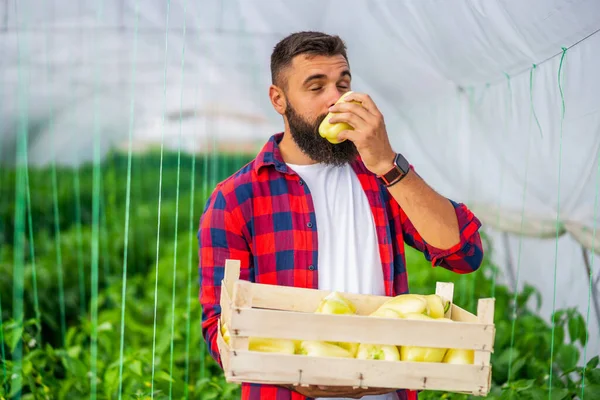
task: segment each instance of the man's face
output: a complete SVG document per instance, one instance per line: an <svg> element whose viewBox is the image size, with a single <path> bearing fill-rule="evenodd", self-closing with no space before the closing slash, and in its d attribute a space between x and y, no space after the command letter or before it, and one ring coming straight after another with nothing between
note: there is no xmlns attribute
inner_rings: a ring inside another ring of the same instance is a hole
<svg viewBox="0 0 600 400"><path fill-rule="evenodd" d="M350 90L351 79L348 65L343 56L327 57L323 56L307 57L302 55L295 58L290 69L284 73L287 81L285 116L294 140L301 150L316 162L337 165L342 165L355 159L358 153L354 144L348 140L338 144L332 144L318 134L318 129L320 124L328 114L328 109L345 93Z"/></svg>

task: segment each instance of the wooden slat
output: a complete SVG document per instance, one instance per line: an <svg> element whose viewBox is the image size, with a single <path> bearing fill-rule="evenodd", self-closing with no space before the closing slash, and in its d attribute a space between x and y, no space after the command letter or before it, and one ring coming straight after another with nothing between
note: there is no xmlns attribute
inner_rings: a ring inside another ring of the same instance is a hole
<svg viewBox="0 0 600 400"><path fill-rule="evenodd" d="M458 323L435 320L429 321L379 318L353 315L331 315L307 313L298 313L274 310L250 309L233 309L231 321L231 335L235 332L242 336L266 337L305 340L333 341L401 345L484 350L491 351L493 344L493 326L477 323Z"/></svg>
<svg viewBox="0 0 600 400"><path fill-rule="evenodd" d="M231 322L230 317L231 319L231 309L232 305L230 296L226 287L223 280L222 282L221 295L220 302L221 310L221 314L220 318L225 324L229 326Z"/></svg>
<svg viewBox="0 0 600 400"><path fill-rule="evenodd" d="M252 296L253 286L250 282L237 280L233 285L232 308L232 314L236 314L238 309L246 309L252 307ZM230 333L231 337L230 342L230 346L232 350L247 350L249 346L249 339L248 335L245 335L236 328L234 323L232 322ZM235 318L232 315L232 320Z"/></svg>
<svg viewBox="0 0 600 400"><path fill-rule="evenodd" d="M217 341L217 345L221 359L224 371L230 370L229 357L230 353L229 352L229 348L225 342L223 337L221 333L221 322L219 318L218 324Z"/></svg>
<svg viewBox="0 0 600 400"><path fill-rule="evenodd" d="M477 318L480 323L489 324L491 330L496 330L493 324L494 320L494 309L495 299L480 299L478 303ZM479 365L489 366L490 364L491 353L487 351L475 351L474 358L474 364ZM494 336L495 338L495 331Z"/></svg>
<svg viewBox="0 0 600 400"><path fill-rule="evenodd" d="M477 316L463 309L455 304L452 304L452 309L451 313L452 317L453 320L459 322L468 322L477 323L478 321Z"/></svg>
<svg viewBox="0 0 600 400"><path fill-rule="evenodd" d="M240 276L241 264L240 260L232 260L228 259L225 263L225 272L223 281L225 282L224 286L227 288L229 296L233 299L233 286L235 282L239 280Z"/></svg>
<svg viewBox="0 0 600 400"><path fill-rule="evenodd" d="M436 363L420 363L396 362L303 356L239 351L230 361L232 377L239 382L248 381L267 383L279 383L320 385L395 388L438 390L477 393L485 394L485 388L491 368L472 365L459 365Z"/></svg>

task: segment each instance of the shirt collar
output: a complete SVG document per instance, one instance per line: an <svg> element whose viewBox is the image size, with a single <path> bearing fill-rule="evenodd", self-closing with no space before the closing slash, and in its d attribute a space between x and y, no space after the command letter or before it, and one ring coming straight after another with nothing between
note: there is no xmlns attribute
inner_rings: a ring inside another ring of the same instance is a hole
<svg viewBox="0 0 600 400"><path fill-rule="evenodd" d="M266 166L273 165L277 171L284 173L291 173L291 172L287 165L283 160L279 146L280 141L283 137L283 132L279 132L270 137L256 157L255 170L258 173L261 168Z"/></svg>

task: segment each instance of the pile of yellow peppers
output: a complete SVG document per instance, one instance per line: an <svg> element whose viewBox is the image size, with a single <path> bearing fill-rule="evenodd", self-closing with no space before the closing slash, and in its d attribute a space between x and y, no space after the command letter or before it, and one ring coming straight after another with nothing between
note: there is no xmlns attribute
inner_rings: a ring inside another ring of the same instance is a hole
<svg viewBox="0 0 600 400"><path fill-rule="evenodd" d="M410 346L380 345L375 344L294 340L266 338L250 338L249 340L249 350L254 351L313 356L338 357L374 360L446 363L455 364L474 364L474 350L437 348ZM392 298L383 304L376 310L370 314L371 317L413 319L428 320L435 319L453 322L444 316L450 304L437 295L404 294ZM356 313L356 306L337 292L333 292L321 300L315 312L323 314L347 314L351 315ZM226 326L222 324L222 334L225 342L229 343L230 336Z"/></svg>

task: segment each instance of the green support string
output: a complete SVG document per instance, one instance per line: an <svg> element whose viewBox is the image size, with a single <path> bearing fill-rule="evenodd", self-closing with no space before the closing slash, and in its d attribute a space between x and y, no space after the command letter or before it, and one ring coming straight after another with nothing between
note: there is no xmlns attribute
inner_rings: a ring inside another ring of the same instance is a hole
<svg viewBox="0 0 600 400"><path fill-rule="evenodd" d="M55 132L53 128L53 124L51 121L50 128L52 133L53 153L51 168L52 191L53 201L54 231L54 237L56 256L56 266L59 294L58 292L59 304L61 337L60 342L61 346L65 346L66 328L66 316L64 292L64 283L61 246L61 237L58 201L58 187L56 168L56 154L55 143L56 141ZM54 112L51 104L50 109L51 120L53 120L52 116Z"/></svg>
<svg viewBox="0 0 600 400"><path fill-rule="evenodd" d="M192 318L191 313L191 305L193 266L193 260L192 256L196 247L194 245L194 210L195 188L196 153L196 146L195 135L192 135L192 158L191 165L190 188L190 202L189 215L190 215L188 231L188 241L189 245L188 252L187 290L186 305L186 335L185 354L184 395L186 400L189 398L190 368L190 358L191 322ZM198 93L196 91L194 109L194 120L197 120L197 97ZM201 346L200 352L203 353L204 346Z"/></svg>
<svg viewBox="0 0 600 400"><path fill-rule="evenodd" d="M37 274L35 252L34 236L32 216L31 197L29 174L28 168L25 169L26 191L27 212L30 252L32 271L32 281L34 300L34 310L36 321L37 330L36 335L36 339L37 345L41 347L42 343L42 331L41 314L39 306L39 301L37 281ZM1 318L1 311L0 316Z"/></svg>
<svg viewBox="0 0 600 400"><path fill-rule="evenodd" d="M97 63L94 70L94 83L93 128L93 181L92 186L93 190L92 205L92 233L91 256L91 284L90 307L91 328L90 353L91 360L90 387L90 399L93 400L97 399L98 371L98 296L99 285L98 272L99 267L100 225L100 214L102 187L101 178L102 174L100 146L101 142L101 135L99 123L98 97L99 87L99 68ZM96 22L101 23L103 12L102 3L99 3L96 12Z"/></svg>
<svg viewBox="0 0 600 400"><path fill-rule="evenodd" d="M1 358L0 363L2 366L3 380L4 384L3 386L5 391L9 390L8 389L8 382L6 382L7 372L5 360L6 360L4 341L3 326L3 318L2 297L0 292L0 354ZM3 219L0 214L0 263L2 263L3 257L3 234L4 230L3 223ZM2 172L3 174L3 169L0 168L0 188L2 187L3 179ZM0 140L0 154L2 154L2 140ZM2 198L0 198L0 205L2 205Z"/></svg>
<svg viewBox="0 0 600 400"><path fill-rule="evenodd" d="M3 311L2 307L1 292L0 294L0 354L2 358L0 361L2 365L3 381L3 387L5 391L8 391L7 373L6 362L5 364L6 356L4 343L3 324L3 317L2 319ZM2 258L2 247L0 242L0 261Z"/></svg>
<svg viewBox="0 0 600 400"><path fill-rule="evenodd" d="M54 225L54 240L56 256L56 268L58 284L59 315L60 321L60 345L64 347L66 334L66 315L64 289L64 283L61 240L60 219L58 200L58 181L56 167L56 133L54 128L55 116L55 112L53 102L49 102L48 106L49 120L49 130L51 135L52 147L51 174L52 198ZM51 35L45 35L44 55L45 63L45 81L49 83L49 76L50 72L48 68L49 63L48 61L50 50L50 43Z"/></svg>
<svg viewBox="0 0 600 400"><path fill-rule="evenodd" d="M73 167L73 179L75 199L75 225L77 237L77 258L78 268L80 307L80 315L86 315L86 307L85 276L83 254L82 225L81 214L81 199L80 176L79 166Z"/></svg>
<svg viewBox="0 0 600 400"><path fill-rule="evenodd" d="M600 153L599 151L597 162L597 173L594 206L594 216L592 222L592 233L591 256L589 277L588 298L588 302L586 314L586 327L590 325L591 302L594 284L594 265L596 249L595 250L596 242L595 244L596 236L596 229L598 218L598 208L600 193ZM584 363L582 375L582 386L581 399L584 400L587 364L587 353L590 336L589 331L586 330L586 340L583 351L583 359ZM600 331L598 333L600 336Z"/></svg>
<svg viewBox="0 0 600 400"><path fill-rule="evenodd" d="M516 313L518 292L520 278L522 249L523 233L525 217L525 207L527 190L527 186L532 137L531 136L532 117L534 119L535 111L532 94L530 93L530 114L528 130L527 151L524 182L522 197L521 219L519 241L517 261L517 267L513 299L513 308L511 316L511 337L508 368L507 386L510 384L512 377L513 357L514 351L515 333L515 329L517 317ZM532 92L533 88L535 63L530 70L530 92ZM538 126L541 131L541 127L538 123Z"/></svg>
<svg viewBox="0 0 600 400"><path fill-rule="evenodd" d="M17 99L19 114L17 131L16 150L14 234L13 253L13 318L17 326L16 332L19 336L12 352L13 369L11 375L11 385L15 400L20 400L22 395L23 342L22 337L25 316L24 307L25 231L26 196L26 182L28 135L29 125L28 117L29 109L27 87L29 69L23 68L23 59L27 60L25 46L20 35L17 35L18 59L18 83L19 87ZM20 11L16 0L14 6L18 17Z"/></svg>
<svg viewBox="0 0 600 400"><path fill-rule="evenodd" d="M184 19L183 31L183 40L181 62L181 76L180 99L179 128L177 159L177 171L176 194L175 220L174 239L173 273L172 292L171 326L170 349L170 361L169 374L173 377L174 359L175 312L177 273L178 225L179 213L180 182L181 162L182 118L183 100L184 78L185 67L186 31L187 26L186 22L187 4L185 0L184 4L183 21ZM169 382L169 399L172 399L173 391L173 378Z"/></svg>
<svg viewBox="0 0 600 400"><path fill-rule="evenodd" d="M509 122L512 117L512 100L513 96L511 82L511 78L506 72L505 74L509 96L505 105L505 124L504 129L505 133L508 133L509 128ZM497 196L498 201L497 205L496 226L500 226L501 212L501 203L503 191L505 168L500 168L500 173L499 192ZM495 269L492 273L492 282L491 293L490 297L495 299L496 289L497 272Z"/></svg>
<svg viewBox="0 0 600 400"><path fill-rule="evenodd" d="M138 38L139 8L139 0L135 2L135 18L134 41L131 80L131 94L128 139L127 168L127 180L125 204L124 240L122 281L121 304L120 336L119 359L119 378L118 399L122 400L123 390L124 349L125 335L125 321L127 293L128 258L129 240L129 226L130 216L132 172L132 137L135 119L135 92Z"/></svg>
<svg viewBox="0 0 600 400"><path fill-rule="evenodd" d="M551 399L552 392L553 372L554 351L555 333L555 328L556 324L555 320L556 298L556 281L558 262L558 242L561 229L560 214L560 194L561 178L562 156L563 127L564 123L565 109L564 95L562 85L562 81L564 73L563 67L563 63L566 55L567 49L563 47L563 52L560 61L558 72L558 85L561 97L561 121L560 126L559 149L558 175L557 204L556 227L555 250L554 276L553 291L552 316L551 354L550 359L549 384L549 399Z"/></svg>
<svg viewBox="0 0 600 400"><path fill-rule="evenodd" d="M170 18L170 9L171 1L167 0L165 36L165 55L164 74L163 97L163 110L161 122L161 134L160 157L159 182L158 193L158 216L157 220L156 253L155 276L154 301L153 334L152 357L151 397L154 400L154 396L156 357L156 341L157 319L158 295L159 264L160 244L160 228L162 197L163 160L164 156L164 129L166 113L167 85L168 45L168 34Z"/></svg>
<svg viewBox="0 0 600 400"><path fill-rule="evenodd" d="M538 127L540 133L540 137L544 138L543 137L543 134L541 126L534 108L532 107L533 116ZM530 101L533 105L533 79L530 79L530 97ZM533 66L531 70L530 71L530 78L533 74L533 69L534 71L537 67L536 63L535 65L534 63Z"/></svg>

